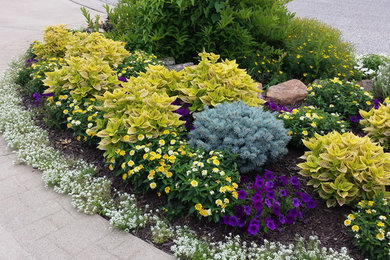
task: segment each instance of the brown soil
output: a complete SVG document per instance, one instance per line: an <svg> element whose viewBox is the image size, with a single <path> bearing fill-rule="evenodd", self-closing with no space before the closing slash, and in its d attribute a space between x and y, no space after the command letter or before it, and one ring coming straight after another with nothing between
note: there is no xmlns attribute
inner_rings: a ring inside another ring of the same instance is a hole
<svg viewBox="0 0 390 260"><path fill-rule="evenodd" d="M169 222L174 226L179 225L188 225L192 230L197 231L199 237L210 238L214 241L224 240L224 236L230 233L234 235L238 234L245 240L249 242L254 241L261 244L263 239L288 244L294 241L296 234L306 238L314 235L318 236L322 246L339 250L342 247L347 247L349 254L357 260L364 259L361 252L351 243L352 237L347 233L343 224L346 215L350 213L351 208L347 207L338 207L328 208L322 199L319 198L312 188L306 185L307 179L297 174L299 169L296 165L303 160L298 158L303 155L303 150L298 150L290 149L288 154L279 161L274 163L265 165L264 169L268 169L279 175L296 176L300 181L301 186L305 192L317 200L317 207L314 209L304 211L305 220L286 226L280 230L265 235L261 238L257 237L252 237L243 232L224 225L206 223L190 217L179 219L174 219ZM73 137L70 131L49 128L44 122L42 114L37 114L36 121L39 126L48 131L51 145L70 158L81 158L97 167L98 171L97 176L107 176L112 182L114 187L119 190L134 193L131 186L122 182L120 178L115 178L109 170L104 165L103 152L79 142ZM164 203L164 198L151 193L136 193L139 206L142 208L147 204L152 208L160 208ZM137 236L146 241L152 244L151 239L150 228L146 227L132 232ZM155 246L169 253L173 253L170 250L173 241L169 241ZM25 97L24 104L28 110L35 106L31 99Z"/></svg>

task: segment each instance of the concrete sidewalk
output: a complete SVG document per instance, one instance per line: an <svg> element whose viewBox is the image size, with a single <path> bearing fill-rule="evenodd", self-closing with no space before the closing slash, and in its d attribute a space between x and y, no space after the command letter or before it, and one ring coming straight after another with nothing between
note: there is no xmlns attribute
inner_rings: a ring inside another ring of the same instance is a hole
<svg viewBox="0 0 390 260"><path fill-rule="evenodd" d="M40 172L24 165L14 165L12 162L17 160L16 156L8 150L2 137L0 137L0 259L128 259L136 260L159 259L174 259L168 255L149 244L129 234L109 229L109 222L97 215L93 216L78 213L71 205L68 197L57 194L50 190L44 188ZM32 41L41 39L43 29L49 25L66 24L70 27L77 27L85 24L85 20L80 11L80 6L69 0L1 0L0 19L0 73L6 69L11 59L23 53ZM76 0L98 11L102 9L100 0Z"/></svg>

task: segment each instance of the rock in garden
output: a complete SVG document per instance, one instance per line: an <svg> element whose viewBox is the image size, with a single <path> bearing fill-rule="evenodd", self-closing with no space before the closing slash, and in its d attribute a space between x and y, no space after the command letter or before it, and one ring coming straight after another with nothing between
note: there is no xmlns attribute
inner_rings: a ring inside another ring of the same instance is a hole
<svg viewBox="0 0 390 260"><path fill-rule="evenodd" d="M289 105L294 104L301 101L305 99L308 93L307 88L305 84L299 80L295 79L290 80L270 87L267 92L267 97L271 99L272 99L273 102L284 105Z"/></svg>
<svg viewBox="0 0 390 260"><path fill-rule="evenodd" d="M189 67L194 65L194 63L192 62L189 62L185 63L173 65L170 65L166 67L170 70L172 70L179 71L184 69L185 67Z"/></svg>
<svg viewBox="0 0 390 260"><path fill-rule="evenodd" d="M366 91L371 92L373 91L373 81L368 79L364 79L366 80L362 80L355 83L357 84L364 88Z"/></svg>
<svg viewBox="0 0 390 260"><path fill-rule="evenodd" d="M257 85L258 90L262 90L261 91L263 90L262 86L263 87L262 83L258 82L255 82ZM264 97L264 92L259 92L257 96L259 99L263 99Z"/></svg>

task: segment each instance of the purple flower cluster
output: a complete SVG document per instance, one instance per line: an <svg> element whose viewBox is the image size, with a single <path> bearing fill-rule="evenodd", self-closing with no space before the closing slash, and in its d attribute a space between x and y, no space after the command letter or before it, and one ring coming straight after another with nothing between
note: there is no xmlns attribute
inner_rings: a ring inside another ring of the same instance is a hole
<svg viewBox="0 0 390 260"><path fill-rule="evenodd" d="M193 122L194 120L191 114L189 109L188 108L192 105L188 103L185 103L181 100L178 98L173 102L170 104L174 105L181 106L180 108L172 112L179 114L180 116L181 114L180 120L185 121L185 126L188 131L194 130Z"/></svg>
<svg viewBox="0 0 390 260"><path fill-rule="evenodd" d="M245 229L251 235L255 235L262 231L266 232L270 230L272 231L285 224L293 224L298 218L303 219L302 208L316 208L316 203L308 194L304 193L300 190L299 182L296 177L279 176L275 176L273 172L266 169L263 176L258 175L254 181L250 183L245 183L245 187L238 191L238 198L241 202L236 207L234 216L229 215L225 216L223 220L224 224L234 227L239 227Z"/></svg>
<svg viewBox="0 0 390 260"><path fill-rule="evenodd" d="M378 99L374 99L372 102L372 106L374 109L378 109L382 103L383 102ZM355 116L350 116L350 121L353 122L359 122L362 118L360 114L359 114Z"/></svg>
<svg viewBox="0 0 390 260"><path fill-rule="evenodd" d="M123 82L127 82L128 81L125 77L121 76L117 78L119 79L118 80Z"/></svg>
<svg viewBox="0 0 390 260"><path fill-rule="evenodd" d="M54 95L54 93L42 94L37 93L35 92L32 96L34 100L35 105L38 107L41 101L42 103L46 98Z"/></svg>
<svg viewBox="0 0 390 260"><path fill-rule="evenodd" d="M271 98L270 100L265 103L265 105L269 107L271 110L276 111L281 113L282 112L292 112L292 109L288 109L288 108L282 105L274 103Z"/></svg>
<svg viewBox="0 0 390 260"><path fill-rule="evenodd" d="M27 59L25 63L26 63L25 66L27 68L31 66L33 62L34 63L38 62L38 60L36 59Z"/></svg>

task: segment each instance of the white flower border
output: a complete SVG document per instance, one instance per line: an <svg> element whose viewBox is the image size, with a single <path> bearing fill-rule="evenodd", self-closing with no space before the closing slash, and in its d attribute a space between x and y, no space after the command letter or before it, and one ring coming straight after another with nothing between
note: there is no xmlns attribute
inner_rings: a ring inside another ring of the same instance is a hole
<svg viewBox="0 0 390 260"><path fill-rule="evenodd" d="M42 171L42 179L46 186L53 187L56 192L70 195L72 199L72 205L79 211L89 214L99 214L109 217L111 226L130 232L139 227L145 227L146 223L151 223L151 231L154 243L162 243L172 237L174 244L171 249L176 257L183 259L279 259L322 259L347 260L352 259L347 253L347 248L342 248L340 252L334 250L321 247L317 237L311 237L307 243L300 237L296 243L288 246L278 243L265 241L263 245L259 246L255 243L247 244L241 240L239 236L226 236L226 242L213 243L197 238L194 232L185 227L171 227L164 221L160 219L152 211L145 213L137 207L135 195L114 191L114 198L111 192L112 186L111 181L104 177L92 177L96 172L95 168L82 160L73 161L66 158L61 153L50 146L47 132L36 125L32 117L32 112L25 109L22 105L22 100L18 91L19 86L14 83L19 69L23 67L24 61L21 59L12 63L8 71L3 74L0 79L0 130L9 147L15 150L20 162Z"/></svg>

